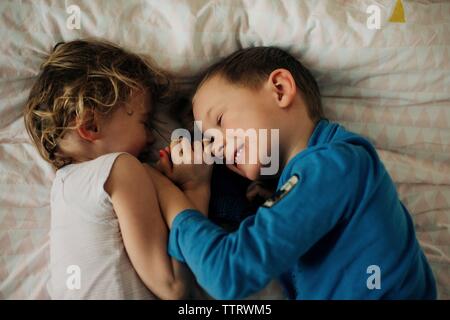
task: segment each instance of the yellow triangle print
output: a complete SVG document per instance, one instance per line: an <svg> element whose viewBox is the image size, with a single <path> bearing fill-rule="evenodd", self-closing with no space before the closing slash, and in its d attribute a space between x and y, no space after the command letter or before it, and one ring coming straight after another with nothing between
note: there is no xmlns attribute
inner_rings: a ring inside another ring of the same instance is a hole
<svg viewBox="0 0 450 320"><path fill-rule="evenodd" d="M397 0L396 3L395 7L391 16L389 20L389 22L400 23L404 23L406 22L404 13L404 9L403 5L402 0Z"/></svg>

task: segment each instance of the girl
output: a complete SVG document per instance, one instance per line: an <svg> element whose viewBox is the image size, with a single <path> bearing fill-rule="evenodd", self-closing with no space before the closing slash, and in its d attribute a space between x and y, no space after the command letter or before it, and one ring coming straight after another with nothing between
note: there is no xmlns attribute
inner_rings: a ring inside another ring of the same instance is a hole
<svg viewBox="0 0 450 320"><path fill-rule="evenodd" d="M197 298L202 296L188 268L167 256L167 228L162 218L156 193L157 188L147 171L153 169L142 164L137 157L148 150L148 145L155 141L150 129L149 119L155 105L167 96L169 83L167 77L143 58L107 42L92 40L78 40L57 45L42 66L38 79L31 91L24 115L27 130L42 157L57 169L51 192L50 269L51 276L48 288L52 298L63 299L151 299L157 297L164 299ZM208 169L195 172L201 180L211 173Z"/></svg>

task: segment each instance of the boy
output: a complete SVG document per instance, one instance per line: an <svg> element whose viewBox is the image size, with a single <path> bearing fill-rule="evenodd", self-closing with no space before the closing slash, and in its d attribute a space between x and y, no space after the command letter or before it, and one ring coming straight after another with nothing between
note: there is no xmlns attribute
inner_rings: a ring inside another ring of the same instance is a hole
<svg viewBox="0 0 450 320"><path fill-rule="evenodd" d="M175 258L188 264L202 287L216 299L236 299L243 298L261 289L273 278L280 279L290 299L436 299L435 282L430 268L417 240L410 215L399 199L394 184L371 143L362 137L324 119L318 86L309 71L290 55L280 49L268 47L257 47L238 51L208 69L193 98L193 112L196 119L202 121L203 130L216 128L225 134L224 149L232 143L225 133L229 128L256 129L279 129L280 144L278 150L269 150L274 154L278 152L281 172L276 193L259 208L256 215L246 218L236 232L228 233L212 223L192 206L183 194L169 184L159 192L161 208L170 229L169 252ZM229 164L230 169L252 180L260 179L261 162L259 157L257 163ZM168 154L163 152L160 167L170 177L182 169L175 165L171 166ZM248 155L249 146L243 136L237 137L239 149L231 153L235 160L241 149ZM207 181L200 183L197 178L197 187L206 189Z"/></svg>

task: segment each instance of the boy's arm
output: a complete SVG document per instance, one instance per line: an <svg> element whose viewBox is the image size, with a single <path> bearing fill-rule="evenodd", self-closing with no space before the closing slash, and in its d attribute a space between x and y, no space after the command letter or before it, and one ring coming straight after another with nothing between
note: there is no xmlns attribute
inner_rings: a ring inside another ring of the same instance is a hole
<svg viewBox="0 0 450 320"><path fill-rule="evenodd" d="M322 152L303 158L299 164L290 170L293 184L288 191L266 207L260 207L256 214L244 220L236 232L228 233L208 220L197 211L190 209L187 205L181 213L180 206L176 207L167 202L168 197L162 197L161 207L168 225L171 229L169 243L169 253L178 259L187 263L195 275L200 285L214 297L221 299L236 299L243 298L263 288L270 280L286 271L298 262L299 258L336 225L348 211L354 198L354 192L349 192L364 183L358 161L348 161L345 149L333 155L331 151Z"/></svg>
<svg viewBox="0 0 450 320"><path fill-rule="evenodd" d="M141 163L135 158L124 153L116 159L105 186L105 190L111 197L114 209L118 217L121 231L126 250L135 269L146 286L161 299L177 299L188 298L189 292L195 285L192 275L186 266L169 257L167 253L168 231L160 212L155 186Z"/></svg>

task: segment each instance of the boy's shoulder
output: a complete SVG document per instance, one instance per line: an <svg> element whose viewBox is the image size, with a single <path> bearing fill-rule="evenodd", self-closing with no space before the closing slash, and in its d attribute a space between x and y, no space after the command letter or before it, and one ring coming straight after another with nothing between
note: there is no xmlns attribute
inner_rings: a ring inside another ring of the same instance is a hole
<svg viewBox="0 0 450 320"><path fill-rule="evenodd" d="M294 157L288 164L283 171L279 180L277 189L281 192L287 188L291 192L301 198L300 195L307 195L309 203L314 202L332 203L333 205L342 204L354 205L365 191L375 187L378 181L383 178L385 171L380 161L371 154L367 149L360 145L340 141L323 144L308 148Z"/></svg>
<svg viewBox="0 0 450 320"><path fill-rule="evenodd" d="M350 146L343 143L332 143L308 148L295 156L290 160L285 170L294 170L305 167L311 167L325 169L332 165L334 163L337 169L344 169L349 166L353 162L364 154L364 151L357 147Z"/></svg>
<svg viewBox="0 0 450 320"><path fill-rule="evenodd" d="M356 134L348 134L348 130L341 138L332 139L329 141L310 146L296 155L288 164L283 171L282 176L284 181L295 174L305 176L313 176L318 179L323 179L331 181L347 181L350 183L358 183L359 178L372 174L377 174L384 169L376 151L372 144L366 139Z"/></svg>

